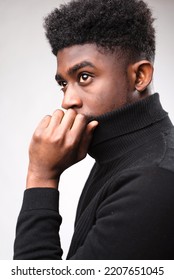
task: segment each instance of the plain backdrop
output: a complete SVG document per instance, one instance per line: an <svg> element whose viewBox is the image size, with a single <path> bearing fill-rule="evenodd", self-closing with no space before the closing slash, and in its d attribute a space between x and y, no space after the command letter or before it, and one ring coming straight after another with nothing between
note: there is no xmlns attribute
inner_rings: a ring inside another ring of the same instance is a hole
<svg viewBox="0 0 174 280"><path fill-rule="evenodd" d="M32 135L35 128L42 117L47 114L51 114L56 109L60 107L62 95L54 79L56 71L56 58L52 54L48 43L45 37L43 27L43 17L60 4L69 1L47 0L0 0L0 191L0 259L12 259L13 253L13 245L15 234L15 229L17 217L21 207L27 169L28 159L28 147ZM156 18L155 26L157 31L157 47L154 78L154 90L160 93L162 103L165 110L169 112L170 117L174 122L174 112L173 105L174 99L172 89L174 79L173 75L174 55L173 57L174 43L174 34L173 30L174 24L174 0L147 0L151 7ZM94 160L88 157L86 159L70 168L62 175L60 183L60 211L63 218L63 222L61 228L61 241L65 259L72 236L77 203L82 189Z"/></svg>

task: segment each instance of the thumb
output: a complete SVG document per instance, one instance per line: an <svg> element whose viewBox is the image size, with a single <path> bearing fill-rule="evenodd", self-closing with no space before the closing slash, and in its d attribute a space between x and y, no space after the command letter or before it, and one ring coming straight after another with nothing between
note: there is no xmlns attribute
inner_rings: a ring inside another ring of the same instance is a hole
<svg viewBox="0 0 174 280"><path fill-rule="evenodd" d="M94 130L95 130L98 125L98 122L96 121L91 121L87 126L86 130L84 134L80 143L79 149L78 158L79 161L83 159L86 155L88 150L89 145L92 139Z"/></svg>

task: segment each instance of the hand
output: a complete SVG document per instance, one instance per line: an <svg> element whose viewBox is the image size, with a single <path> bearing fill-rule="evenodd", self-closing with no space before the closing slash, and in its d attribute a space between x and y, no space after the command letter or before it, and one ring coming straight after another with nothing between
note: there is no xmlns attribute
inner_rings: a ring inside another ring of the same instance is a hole
<svg viewBox="0 0 174 280"><path fill-rule="evenodd" d="M72 165L83 159L87 153L88 147L92 138L93 131L98 124L96 120L89 123L88 124L85 115L77 114L73 109L69 109L65 114L62 110L56 110L52 116L47 116L43 118L36 130L34 134L30 145L29 152L29 163L27 179L27 188L38 187L46 187L57 188L60 176L63 171Z"/></svg>

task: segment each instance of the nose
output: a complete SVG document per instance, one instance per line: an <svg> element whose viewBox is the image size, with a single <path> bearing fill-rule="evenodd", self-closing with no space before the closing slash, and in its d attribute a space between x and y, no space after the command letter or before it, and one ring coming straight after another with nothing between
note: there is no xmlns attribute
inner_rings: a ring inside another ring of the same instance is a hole
<svg viewBox="0 0 174 280"><path fill-rule="evenodd" d="M65 110L72 108L81 108L82 106L82 101L79 95L73 86L68 85L68 86L64 94L64 97L62 103L62 108L67 109Z"/></svg>

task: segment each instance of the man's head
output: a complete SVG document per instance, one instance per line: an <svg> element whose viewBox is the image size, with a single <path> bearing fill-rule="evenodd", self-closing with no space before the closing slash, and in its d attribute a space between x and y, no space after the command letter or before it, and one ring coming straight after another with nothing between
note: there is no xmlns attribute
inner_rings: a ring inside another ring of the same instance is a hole
<svg viewBox="0 0 174 280"><path fill-rule="evenodd" d="M149 93L147 89L151 81L153 69L152 65L154 60L155 52L155 32L152 25L153 21L151 12L147 6L143 1L135 0L76 0L64 5L61 5L59 9L55 9L45 20L46 35L51 45L53 54L57 55L58 63L58 69L56 78L62 87L65 94L62 106L67 109L72 108L87 115L99 115L123 106L145 96ZM68 71L71 69L75 69L75 71ZM88 99L83 99L85 95Z"/></svg>

